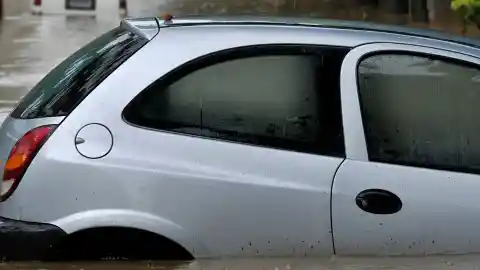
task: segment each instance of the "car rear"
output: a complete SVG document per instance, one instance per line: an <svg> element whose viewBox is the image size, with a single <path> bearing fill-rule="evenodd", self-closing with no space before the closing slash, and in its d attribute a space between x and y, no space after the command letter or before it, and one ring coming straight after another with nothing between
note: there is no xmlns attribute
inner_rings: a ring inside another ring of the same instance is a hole
<svg viewBox="0 0 480 270"><path fill-rule="evenodd" d="M0 129L0 169L2 173L2 183L0 187L0 243L14 239L2 230L2 226L17 227L16 233L30 230L20 221L10 218L21 217L21 213L12 213L12 209L7 209L1 206L13 195L17 187L22 184L22 178L38 152L56 129L69 114L113 72L146 44L158 32L159 28L151 29L148 33L139 29L146 24L156 25L155 19L148 21L123 21L121 25L104 34L80 49L65 60L50 72L19 102L17 106L4 121ZM0 247L0 255L8 257L9 252ZM15 254L23 254L17 250ZM27 256L26 259L35 259Z"/></svg>

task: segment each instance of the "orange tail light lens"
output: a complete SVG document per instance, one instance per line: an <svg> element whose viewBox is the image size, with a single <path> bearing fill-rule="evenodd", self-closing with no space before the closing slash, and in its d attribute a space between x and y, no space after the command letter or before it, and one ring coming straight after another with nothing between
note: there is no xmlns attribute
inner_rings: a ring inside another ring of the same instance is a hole
<svg viewBox="0 0 480 270"><path fill-rule="evenodd" d="M16 143L12 149L8 158L5 164L2 184L0 196L0 201L4 201L10 197L15 190L29 165L41 147L56 128L56 125L48 125L42 126L33 129L24 134Z"/></svg>

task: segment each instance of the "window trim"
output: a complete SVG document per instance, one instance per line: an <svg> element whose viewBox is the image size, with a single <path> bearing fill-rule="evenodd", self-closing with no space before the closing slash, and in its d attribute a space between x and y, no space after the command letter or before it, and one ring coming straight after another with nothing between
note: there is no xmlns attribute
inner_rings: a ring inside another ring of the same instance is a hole
<svg viewBox="0 0 480 270"><path fill-rule="evenodd" d="M419 51L413 51L394 49L384 50L372 51L364 54L359 58L355 68L356 72L356 80L358 99L360 109L359 113L361 117L367 157L369 162L392 165L434 170L465 173L474 174L480 174L480 168L475 169L475 168L452 166L429 164L428 165L417 162L393 162L385 160L381 160L373 159L368 152L368 147L367 134L364 119L364 110L365 106L360 97L360 82L359 69L361 64L364 60L373 56L389 55L396 56L411 56L424 58L430 60L439 61L468 68L473 68L480 71L480 64L464 59L456 58L442 54L438 54Z"/></svg>
<svg viewBox="0 0 480 270"><path fill-rule="evenodd" d="M244 142L231 140L188 133L179 132L140 125L129 121L127 115L134 104L144 94L148 92L151 87L159 85L164 89L185 76L193 72L209 66L235 60L251 57L273 55L322 55L321 50L323 49L344 51L344 58L352 48L341 46L307 44L291 44L283 43L281 44L265 44L241 46L218 51L201 56L186 62L179 66L171 70L141 91L126 105L121 114L122 120L127 124L133 127L152 131L191 137L209 140L263 148L309 154L313 154L337 157L345 157L345 145L343 127L342 123L343 119L341 115L342 111L341 107L340 90L338 88L338 108L334 108L339 112L339 140L343 140L343 145L341 151L342 153L333 154L319 153L322 151L303 151ZM341 63L339 63L338 71L340 72L341 68ZM340 75L338 84L340 87Z"/></svg>
<svg viewBox="0 0 480 270"><path fill-rule="evenodd" d="M472 55L467 52L454 51L451 46L430 46L419 44L410 44L398 42L386 42L375 42L363 44L356 47L351 50L344 59L341 71L341 89L342 112L346 155L348 159L364 162L369 162L366 147L362 118L360 114L359 100L357 82L357 68L359 59L366 54L385 51L395 51L416 52L425 53L430 55L447 57L464 61L480 66L480 57Z"/></svg>

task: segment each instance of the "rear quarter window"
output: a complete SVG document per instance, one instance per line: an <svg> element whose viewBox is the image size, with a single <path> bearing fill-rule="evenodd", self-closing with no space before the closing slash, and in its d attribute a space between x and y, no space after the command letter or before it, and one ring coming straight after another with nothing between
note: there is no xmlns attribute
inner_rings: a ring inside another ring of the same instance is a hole
<svg viewBox="0 0 480 270"><path fill-rule="evenodd" d="M148 42L148 40L138 36L121 27L117 27L101 36L85 46L73 54L56 67L37 84L21 101L11 114L11 117L25 119L62 116L66 116L105 79L132 55Z"/></svg>

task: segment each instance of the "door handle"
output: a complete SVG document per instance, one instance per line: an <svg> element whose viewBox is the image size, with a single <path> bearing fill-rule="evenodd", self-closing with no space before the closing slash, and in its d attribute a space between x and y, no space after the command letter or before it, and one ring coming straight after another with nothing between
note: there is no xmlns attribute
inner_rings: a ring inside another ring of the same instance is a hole
<svg viewBox="0 0 480 270"><path fill-rule="evenodd" d="M400 211L403 205L401 200L398 196L393 193L386 190L376 189L370 189L362 191L358 194L355 200L358 207L364 211L370 213L380 215L385 215L394 214Z"/></svg>

